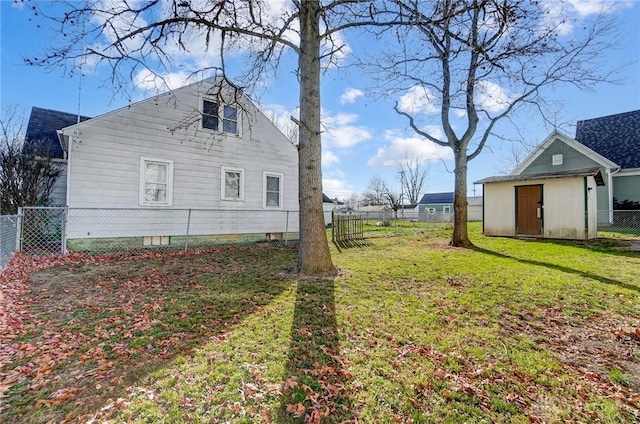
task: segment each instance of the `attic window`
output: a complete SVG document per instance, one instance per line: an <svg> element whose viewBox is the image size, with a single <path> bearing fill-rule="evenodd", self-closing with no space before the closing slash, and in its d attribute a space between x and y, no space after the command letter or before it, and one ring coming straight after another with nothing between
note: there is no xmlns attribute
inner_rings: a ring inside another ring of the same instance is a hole
<svg viewBox="0 0 640 424"><path fill-rule="evenodd" d="M563 155L561 154L556 154L552 156L552 165L555 166L562 165L563 163Z"/></svg>
<svg viewBox="0 0 640 424"><path fill-rule="evenodd" d="M214 101L203 99L202 104L202 128L218 131L222 131L231 134L237 134L238 132L237 108L227 105L223 105Z"/></svg>

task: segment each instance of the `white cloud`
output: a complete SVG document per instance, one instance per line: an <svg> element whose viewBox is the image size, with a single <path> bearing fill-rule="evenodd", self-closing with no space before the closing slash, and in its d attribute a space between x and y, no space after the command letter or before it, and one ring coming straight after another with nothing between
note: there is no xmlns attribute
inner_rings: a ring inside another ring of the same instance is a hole
<svg viewBox="0 0 640 424"><path fill-rule="evenodd" d="M433 114L439 112L439 102L428 88L417 85L411 87L400 99L398 103L398 107L400 110L410 114L416 113Z"/></svg>
<svg viewBox="0 0 640 424"><path fill-rule="evenodd" d="M477 81L476 86L476 95L475 97L477 106L489 112L496 113L500 112L506 109L513 100L509 95L506 90L497 84L489 81Z"/></svg>
<svg viewBox="0 0 640 424"><path fill-rule="evenodd" d="M621 8L633 7L633 1L612 2L609 0L568 0L567 2L574 11L579 15L583 17L595 14L608 13L615 11Z"/></svg>
<svg viewBox="0 0 640 424"><path fill-rule="evenodd" d="M323 193L330 197L332 199L338 198L341 199L345 199L351 195L356 193L352 188L345 180L337 179L323 179L322 183L323 185Z"/></svg>
<svg viewBox="0 0 640 424"><path fill-rule="evenodd" d="M322 139L323 147L335 147L343 149L352 147L363 141L371 139L372 135L369 130L361 126L350 125L359 119L359 115L353 114L340 113L335 115L323 114L322 119L323 128Z"/></svg>
<svg viewBox="0 0 640 424"><path fill-rule="evenodd" d="M135 75L133 82L136 87L146 92L155 93L166 91L167 88L173 90L195 81L190 73L186 72L178 72L168 73L160 75L150 71L148 69L144 69Z"/></svg>
<svg viewBox="0 0 640 424"><path fill-rule="evenodd" d="M408 157L413 157L420 158L425 161L431 161L451 159L454 156L452 150L448 147L444 147L436 144L421 137L416 136L412 137L402 137L397 131L388 131L384 137L391 142L385 146L378 149L377 154L368 161L367 165L371 168L395 167L402 162ZM436 138L443 139L443 134L440 128L434 126L424 129Z"/></svg>
<svg viewBox="0 0 640 424"><path fill-rule="evenodd" d="M354 103L360 97L364 96L364 92L362 90L349 87L347 87L341 96L340 99L340 104Z"/></svg>
<svg viewBox="0 0 640 424"><path fill-rule="evenodd" d="M617 2L612 2L609 0L568 0L561 2L554 0L547 0L541 4L541 8L546 12L545 16L541 23L541 28L555 28L560 35L566 35L572 32L577 25L580 26L580 21L593 15L603 14L616 12L621 9L632 7L634 2L629 0Z"/></svg>
<svg viewBox="0 0 640 424"><path fill-rule="evenodd" d="M331 35L331 41L325 38L321 47L321 57L326 57L323 61L323 66L329 68L334 68L343 63L353 50L344 38L341 32L336 32Z"/></svg>
<svg viewBox="0 0 640 424"><path fill-rule="evenodd" d="M321 162L323 167L328 167L332 165L340 162L339 158L332 152L328 150L324 149L323 148Z"/></svg>

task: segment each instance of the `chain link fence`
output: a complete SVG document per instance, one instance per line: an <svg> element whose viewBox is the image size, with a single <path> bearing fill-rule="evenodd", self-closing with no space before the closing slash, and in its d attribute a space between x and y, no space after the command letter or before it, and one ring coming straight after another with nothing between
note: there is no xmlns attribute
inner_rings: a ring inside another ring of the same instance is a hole
<svg viewBox="0 0 640 424"><path fill-rule="evenodd" d="M609 238L640 238L640 210L602 210L598 212L598 237Z"/></svg>
<svg viewBox="0 0 640 424"><path fill-rule="evenodd" d="M48 256L70 251L94 254L124 255L149 251L188 251L228 245L239 245L255 243L288 243L297 241L299 228L298 211L268 210L157 209L51 208L20 208L18 215L0 216L0 268L4 267L16 250L34 256ZM391 213L384 213L379 216L360 215L359 236L364 238L415 233L428 233L451 230L452 222L420 222L398 219ZM598 238L640 238L640 211L616 211L598 211Z"/></svg>
<svg viewBox="0 0 640 424"><path fill-rule="evenodd" d="M298 239L298 211L268 210L159 209L109 208L21 208L22 222L19 240L19 249L27 254L41 256L63 253L68 251L95 254L123 255L148 251L187 251L191 249L203 249L227 245L237 245L264 242L287 243Z"/></svg>
<svg viewBox="0 0 640 424"><path fill-rule="evenodd" d="M7 215L3 216L0 216L0 269L3 269L15 252L19 249L18 242L18 232L20 219L20 215Z"/></svg>

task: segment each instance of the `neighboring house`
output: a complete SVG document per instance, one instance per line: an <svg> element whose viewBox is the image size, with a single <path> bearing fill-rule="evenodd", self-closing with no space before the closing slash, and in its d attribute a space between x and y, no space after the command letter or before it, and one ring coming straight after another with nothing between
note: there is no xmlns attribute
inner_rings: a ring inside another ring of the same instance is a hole
<svg viewBox="0 0 640 424"><path fill-rule="evenodd" d="M422 222L453 222L453 214L454 192L444 192L442 193L426 193L421 199L418 205L419 220ZM482 221L482 197L468 197L468 221Z"/></svg>
<svg viewBox="0 0 640 424"><path fill-rule="evenodd" d="M337 205L342 203L335 200L333 200L323 193L323 209L325 225L326 227L332 223L332 214L334 209Z"/></svg>
<svg viewBox="0 0 640 424"><path fill-rule="evenodd" d="M58 140L57 130L79 122L85 121L90 118L85 116L35 107L32 107L31 113L27 126L25 137L25 148L28 149L37 146L41 146L48 150L49 156L55 161L66 163L66 157L61 145ZM62 206L66 205L66 165L54 186L49 201L49 206Z"/></svg>
<svg viewBox="0 0 640 424"><path fill-rule="evenodd" d="M483 196L475 196L467 198L468 206L468 221L483 221Z"/></svg>
<svg viewBox="0 0 640 424"><path fill-rule="evenodd" d="M228 85L218 92L216 79L210 78L80 122L50 123L57 130L58 140L67 161L66 180L66 204L69 208L67 230L67 240L110 238L136 238L145 244L173 244L170 237L185 234L183 215L193 209L188 235L227 234L250 234L258 238L272 238L285 231L298 232L298 192L297 149L259 109L243 93ZM64 116L60 112L47 111L43 117ZM131 221L113 208L126 212L137 218ZM221 211L215 216L211 215L210 210Z"/></svg>
<svg viewBox="0 0 640 424"><path fill-rule="evenodd" d="M547 137L533 153L508 176L486 178L477 182L484 184L484 233L488 235L501 235L508 236L527 235L539 237L571 239L588 239L596 237L598 223L613 223L613 210L614 198L620 201L640 201L640 110L593 119L578 121L575 139L556 131Z"/></svg>
<svg viewBox="0 0 640 424"><path fill-rule="evenodd" d="M394 213L393 209L386 205L366 205L368 206L363 206L354 211L357 214L362 215L366 219L376 219L385 220L394 218Z"/></svg>
<svg viewBox="0 0 640 424"><path fill-rule="evenodd" d="M427 214L439 214L443 213L450 214L453 210L454 192L445 192L443 193L429 193L424 195L419 202L418 208L420 217L424 217Z"/></svg>
<svg viewBox="0 0 640 424"><path fill-rule="evenodd" d="M409 204L405 205L400 205L398 208L398 217L411 220L417 220L419 216L418 204Z"/></svg>
<svg viewBox="0 0 640 424"><path fill-rule="evenodd" d="M422 222L451 222L453 218L452 214L453 210L454 192L445 192L443 193L426 193L421 199L418 205L418 219Z"/></svg>

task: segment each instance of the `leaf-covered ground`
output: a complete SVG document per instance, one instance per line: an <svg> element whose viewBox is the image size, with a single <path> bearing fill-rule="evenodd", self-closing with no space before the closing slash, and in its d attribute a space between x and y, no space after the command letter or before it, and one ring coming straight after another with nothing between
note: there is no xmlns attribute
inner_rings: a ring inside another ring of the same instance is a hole
<svg viewBox="0 0 640 424"><path fill-rule="evenodd" d="M405 422L634 422L640 418L640 254L625 250L624 242L567 243L474 237L475 249L457 249L446 246L446 235L419 233L372 240L355 247L332 252L342 274L334 280L307 280L286 272L296 264L296 247L260 245L183 255L163 256L151 254L126 259L71 256L48 259L16 256L0 278L0 422Z"/></svg>

